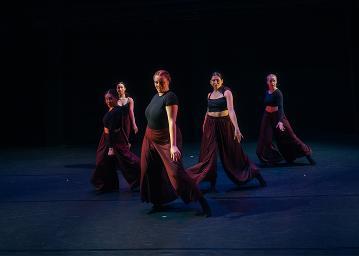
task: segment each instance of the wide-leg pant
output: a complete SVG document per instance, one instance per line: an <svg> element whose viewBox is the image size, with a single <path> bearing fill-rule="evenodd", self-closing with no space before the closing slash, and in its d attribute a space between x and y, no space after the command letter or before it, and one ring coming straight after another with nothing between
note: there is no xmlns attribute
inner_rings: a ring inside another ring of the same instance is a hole
<svg viewBox="0 0 359 256"><path fill-rule="evenodd" d="M257 155L261 162L271 164L280 162L284 159L288 162L293 162L297 158L304 156L312 155L312 150L297 137L292 128L289 122L284 115L283 122L282 120L285 130L281 131L276 126L278 122L277 112L270 113L265 111L262 118L259 138L256 151ZM273 144L273 137L276 141L277 147Z"/></svg>
<svg viewBox="0 0 359 256"><path fill-rule="evenodd" d="M187 169L187 173L198 183L202 181L206 181L215 182L217 177L216 162L217 151L219 151L219 155L225 172L230 179L236 184L240 185L247 182L256 176L259 172L258 167L250 161L248 157L244 152L240 143L234 140L234 127L230 120L229 116L221 117L215 117L207 116L202 137L199 161L197 164Z"/></svg>
<svg viewBox="0 0 359 256"><path fill-rule="evenodd" d="M180 196L185 203L189 203L191 201L197 201L202 196L200 191L196 184L188 175L185 171L181 160L174 162L170 156L170 144L169 131L168 129L154 130L147 127L143 141L141 153L141 195L142 201L149 202L156 204L162 204L170 202ZM182 140L180 130L177 128L177 146L181 151L182 145Z"/></svg>
<svg viewBox="0 0 359 256"><path fill-rule="evenodd" d="M103 133L100 140L97 150L96 155L96 167L93 173L91 178L91 182L95 187L96 190L103 191L110 191L119 189L119 183L117 173L117 168L119 168L127 182L128 182L131 188L133 188L139 185L140 175L140 159L135 154L131 152L125 137L123 133L119 131L116 135L115 144L112 146L115 152L115 156L108 156L108 146L106 142L108 134Z"/></svg>

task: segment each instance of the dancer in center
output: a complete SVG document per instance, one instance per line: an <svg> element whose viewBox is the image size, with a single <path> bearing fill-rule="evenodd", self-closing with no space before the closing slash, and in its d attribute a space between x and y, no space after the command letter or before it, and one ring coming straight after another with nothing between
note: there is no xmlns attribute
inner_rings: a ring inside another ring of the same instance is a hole
<svg viewBox="0 0 359 256"><path fill-rule="evenodd" d="M217 151L219 151L220 158L224 169L227 175L235 184L240 185L245 183L254 178L258 180L261 186L266 186L266 183L255 164L251 162L243 150L240 143L243 137L238 126L236 114L233 105L233 96L231 90L227 87L223 85L223 79L221 73L215 72L211 75L210 83L213 88L212 92L208 94L208 108L204 120L199 162L195 165L187 169L187 173L198 183L202 181L209 181L211 186L210 191L215 193L217 176L216 163Z"/></svg>
<svg viewBox="0 0 359 256"><path fill-rule="evenodd" d="M162 205L171 202L180 196L185 203L193 201L199 201L205 216L211 216L211 210L205 198L204 198L195 182L190 178L183 168L181 151L182 145L181 133L176 123L178 108L178 100L176 95L170 89L171 76L166 70L159 70L153 75L154 84L157 91L145 111L146 117L148 123L143 141L141 153L141 177L140 188L142 201L153 203L153 208L149 212L150 214L162 210Z"/></svg>

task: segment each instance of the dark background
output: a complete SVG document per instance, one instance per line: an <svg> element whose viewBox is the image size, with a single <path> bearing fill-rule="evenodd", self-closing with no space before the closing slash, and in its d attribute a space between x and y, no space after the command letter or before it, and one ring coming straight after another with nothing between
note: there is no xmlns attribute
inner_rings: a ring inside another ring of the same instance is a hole
<svg viewBox="0 0 359 256"><path fill-rule="evenodd" d="M2 9L2 88L1 113L3 121L1 125L5 130L0 146L36 146L66 144L96 144L101 132L101 119L106 110L103 100L103 93L121 80L127 83L128 91L135 100L135 114L140 131L139 142L145 127L144 109L155 92L152 80L153 73L158 69L166 69L171 73L173 80L171 87L179 97L180 103L179 123L182 129L185 141L199 141L201 126L206 109L206 95L210 91L209 78L214 70L223 74L226 85L232 88L240 127L247 139L256 139L263 106L263 95L266 88L265 78L268 73L276 73L284 96L285 111L295 130L302 137L311 138L325 134L359 134L358 87L358 51L357 28L358 1L321 1L317 0L279 1L203 1L187 0L147 1L143 0L113 1L56 1L29 2L25 5L13 4Z"/></svg>

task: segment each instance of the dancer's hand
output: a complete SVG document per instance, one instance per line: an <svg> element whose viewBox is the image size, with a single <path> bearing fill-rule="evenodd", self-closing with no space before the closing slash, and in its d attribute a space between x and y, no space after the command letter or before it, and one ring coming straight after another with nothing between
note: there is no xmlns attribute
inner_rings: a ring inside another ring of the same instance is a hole
<svg viewBox="0 0 359 256"><path fill-rule="evenodd" d="M202 127L202 131L204 134L205 128L205 126L206 122L203 122Z"/></svg>
<svg viewBox="0 0 359 256"><path fill-rule="evenodd" d="M234 140L235 140L239 143L240 143L242 138L244 138L239 129L240 128L236 128L234 132Z"/></svg>
<svg viewBox="0 0 359 256"><path fill-rule="evenodd" d="M279 121L276 127L277 128L278 128L282 131L286 130L285 129L284 124L280 121Z"/></svg>
<svg viewBox="0 0 359 256"><path fill-rule="evenodd" d="M133 127L134 134L137 134L138 130L138 128L135 124Z"/></svg>
<svg viewBox="0 0 359 256"><path fill-rule="evenodd" d="M108 156L114 156L115 155L114 151L112 147L110 147L108 151Z"/></svg>
<svg viewBox="0 0 359 256"><path fill-rule="evenodd" d="M181 159L181 153L177 146L171 146L170 150L170 154L171 158L173 161L177 161Z"/></svg>

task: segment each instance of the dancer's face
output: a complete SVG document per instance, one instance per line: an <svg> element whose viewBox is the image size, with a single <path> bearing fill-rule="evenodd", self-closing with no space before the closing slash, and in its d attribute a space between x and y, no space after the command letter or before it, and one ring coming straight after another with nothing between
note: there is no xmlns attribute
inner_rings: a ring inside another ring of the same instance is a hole
<svg viewBox="0 0 359 256"><path fill-rule="evenodd" d="M117 99L112 95L108 93L105 96L105 101L106 105L110 108L112 108L117 105Z"/></svg>
<svg viewBox="0 0 359 256"><path fill-rule="evenodd" d="M269 89L272 89L277 87L277 78L274 76L269 76L267 79L267 84Z"/></svg>
<svg viewBox="0 0 359 256"><path fill-rule="evenodd" d="M156 89L158 93L163 93L169 90L169 82L165 76L154 75L154 84Z"/></svg>
<svg viewBox="0 0 359 256"><path fill-rule="evenodd" d="M125 88L124 84L120 83L121 84L118 84L116 88L119 95L124 95L126 91L126 86Z"/></svg>
<svg viewBox="0 0 359 256"><path fill-rule="evenodd" d="M220 88L223 84L223 79L222 81L221 77L214 75L216 76L212 76L210 82L211 86L215 89Z"/></svg>

